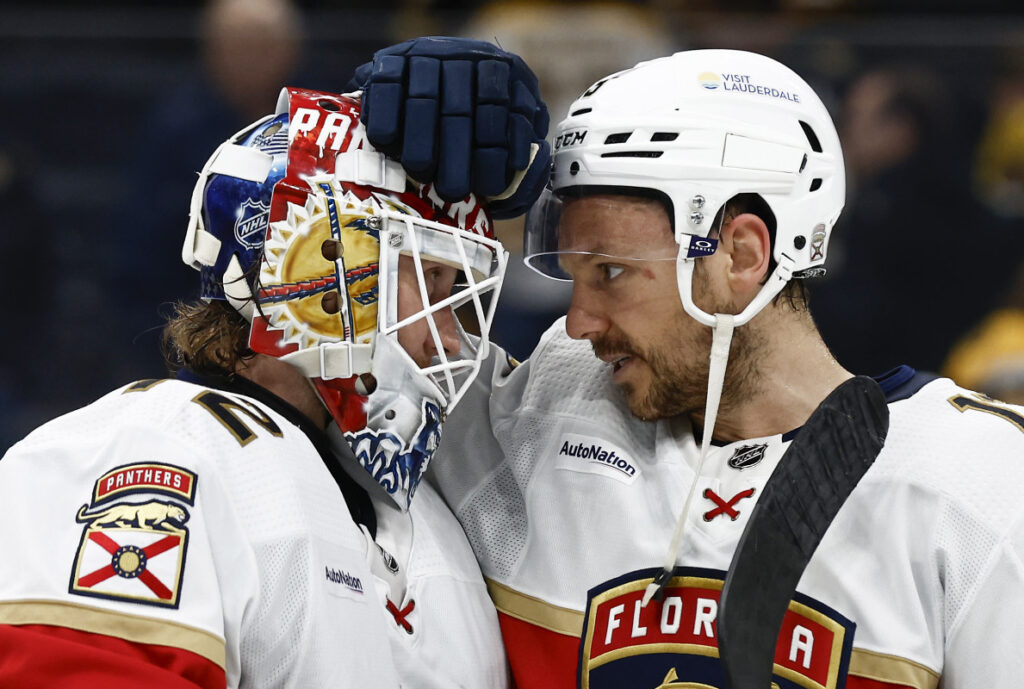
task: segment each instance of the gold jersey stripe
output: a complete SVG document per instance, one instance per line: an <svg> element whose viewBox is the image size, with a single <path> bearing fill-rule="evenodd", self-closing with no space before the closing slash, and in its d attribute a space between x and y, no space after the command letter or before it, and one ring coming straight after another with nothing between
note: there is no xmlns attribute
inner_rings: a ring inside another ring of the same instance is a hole
<svg viewBox="0 0 1024 689"><path fill-rule="evenodd" d="M489 592L495 605L498 610L513 617L554 632L579 638L582 633L584 616L582 612L553 605L538 598L522 593L490 579L486 579Z"/></svg>
<svg viewBox="0 0 1024 689"><path fill-rule="evenodd" d="M556 606L537 598L520 592L490 579L485 579L492 599L498 610L513 617L557 633L579 637L582 633L584 617L582 612ZM940 674L925 666L900 657L854 648L851 654L849 674L883 682L906 685L915 689L937 689Z"/></svg>
<svg viewBox="0 0 1024 689"><path fill-rule="evenodd" d="M22 601L0 602L0 624L19 625L37 624L62 627L120 638L131 642L169 646L193 652L215 663L224 670L226 665L225 641L211 633L175 622L144 617L95 608L75 603L38 600Z"/></svg>
<svg viewBox="0 0 1024 689"><path fill-rule="evenodd" d="M849 668L849 675L921 689L937 689L940 675L933 670L908 659L861 649L853 648Z"/></svg>

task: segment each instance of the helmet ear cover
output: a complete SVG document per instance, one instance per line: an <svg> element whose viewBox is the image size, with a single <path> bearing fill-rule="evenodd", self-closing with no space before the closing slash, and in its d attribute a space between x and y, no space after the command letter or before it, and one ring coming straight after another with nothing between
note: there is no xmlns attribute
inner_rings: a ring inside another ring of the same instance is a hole
<svg viewBox="0 0 1024 689"><path fill-rule="evenodd" d="M361 126L359 94L343 95L286 88L278 102L278 113L243 130L220 146L204 168L197 185L182 259L201 272L204 299L226 300L251 322L249 345L252 351L284 360L307 375L357 458L405 508L438 442L440 419L453 408L475 376L488 349L488 336L497 298L485 303L480 296L500 287L508 255L494 236L488 209L472 195L456 203L444 202L431 187L408 180L400 164L372 149ZM435 313L469 303L481 327L480 340L472 343L459 331L464 346L459 357L446 353ZM438 357L422 369L398 343L398 330L416 321L424 321ZM460 291L443 300L427 294L424 262L430 260L454 267L467 277ZM412 255L423 306L419 312L399 314L397 304L399 255Z"/></svg>

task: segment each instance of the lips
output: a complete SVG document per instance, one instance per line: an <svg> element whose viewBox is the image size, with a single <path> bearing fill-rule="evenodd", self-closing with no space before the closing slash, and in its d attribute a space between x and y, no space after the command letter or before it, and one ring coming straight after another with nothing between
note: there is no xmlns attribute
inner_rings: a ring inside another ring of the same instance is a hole
<svg viewBox="0 0 1024 689"><path fill-rule="evenodd" d="M640 357L634 353L633 349L624 340L614 341L609 340L605 341L596 341L592 342L595 356L612 367L613 380L619 381Z"/></svg>

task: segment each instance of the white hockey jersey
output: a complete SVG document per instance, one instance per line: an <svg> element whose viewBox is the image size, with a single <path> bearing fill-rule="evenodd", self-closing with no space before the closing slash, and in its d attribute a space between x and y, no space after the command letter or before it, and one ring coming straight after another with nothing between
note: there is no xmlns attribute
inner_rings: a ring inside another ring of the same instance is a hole
<svg viewBox="0 0 1024 689"><path fill-rule="evenodd" d="M367 490L372 499L377 518L377 531L371 564L379 603L386 612L388 635L401 686L411 689L503 689L509 686L510 677L496 612L472 550L459 523L433 487L425 481L419 485L408 512L400 511L393 501L354 460L345 467Z"/></svg>
<svg viewBox="0 0 1024 689"><path fill-rule="evenodd" d="M299 414L271 396L215 389L173 379L137 382L39 428L0 459L0 686L47 686L104 687L144 680L149 687L504 687L507 680L496 617L464 535L439 498L428 490L416 497L404 561L390 561L404 576L401 588L374 574L384 556L367 532L375 528L369 498L352 480L321 457L327 439L304 432ZM397 599L388 615L388 597ZM381 533L396 533L395 523Z"/></svg>
<svg viewBox="0 0 1024 689"><path fill-rule="evenodd" d="M515 680L521 689L583 687L724 687L717 656L715 613L723 581L745 521L794 432L712 447L700 477L695 475L700 450L686 421L642 422L631 416L604 363L595 358L588 343L569 340L561 320L546 334L530 360L514 369L498 351L449 422L440 452L469 458L461 464L439 460L434 480L465 527L496 601ZM1018 687L1024 671L1024 409L995 402L940 379L926 381L904 366L881 382L890 402L890 429L883 451L840 511L804 573L783 624L775 656L774 681L779 687L847 687L851 689ZM658 571L689 486L696 479L698 486L676 572L663 601L639 606L644 589Z"/></svg>

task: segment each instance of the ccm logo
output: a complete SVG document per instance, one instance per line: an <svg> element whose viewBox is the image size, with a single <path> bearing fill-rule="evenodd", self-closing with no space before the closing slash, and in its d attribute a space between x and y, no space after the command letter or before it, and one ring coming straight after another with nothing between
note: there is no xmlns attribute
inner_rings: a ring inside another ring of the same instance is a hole
<svg viewBox="0 0 1024 689"><path fill-rule="evenodd" d="M564 147L568 147L577 145L583 143L587 134L587 130L570 130L556 137L554 144L554 148L556 151Z"/></svg>

